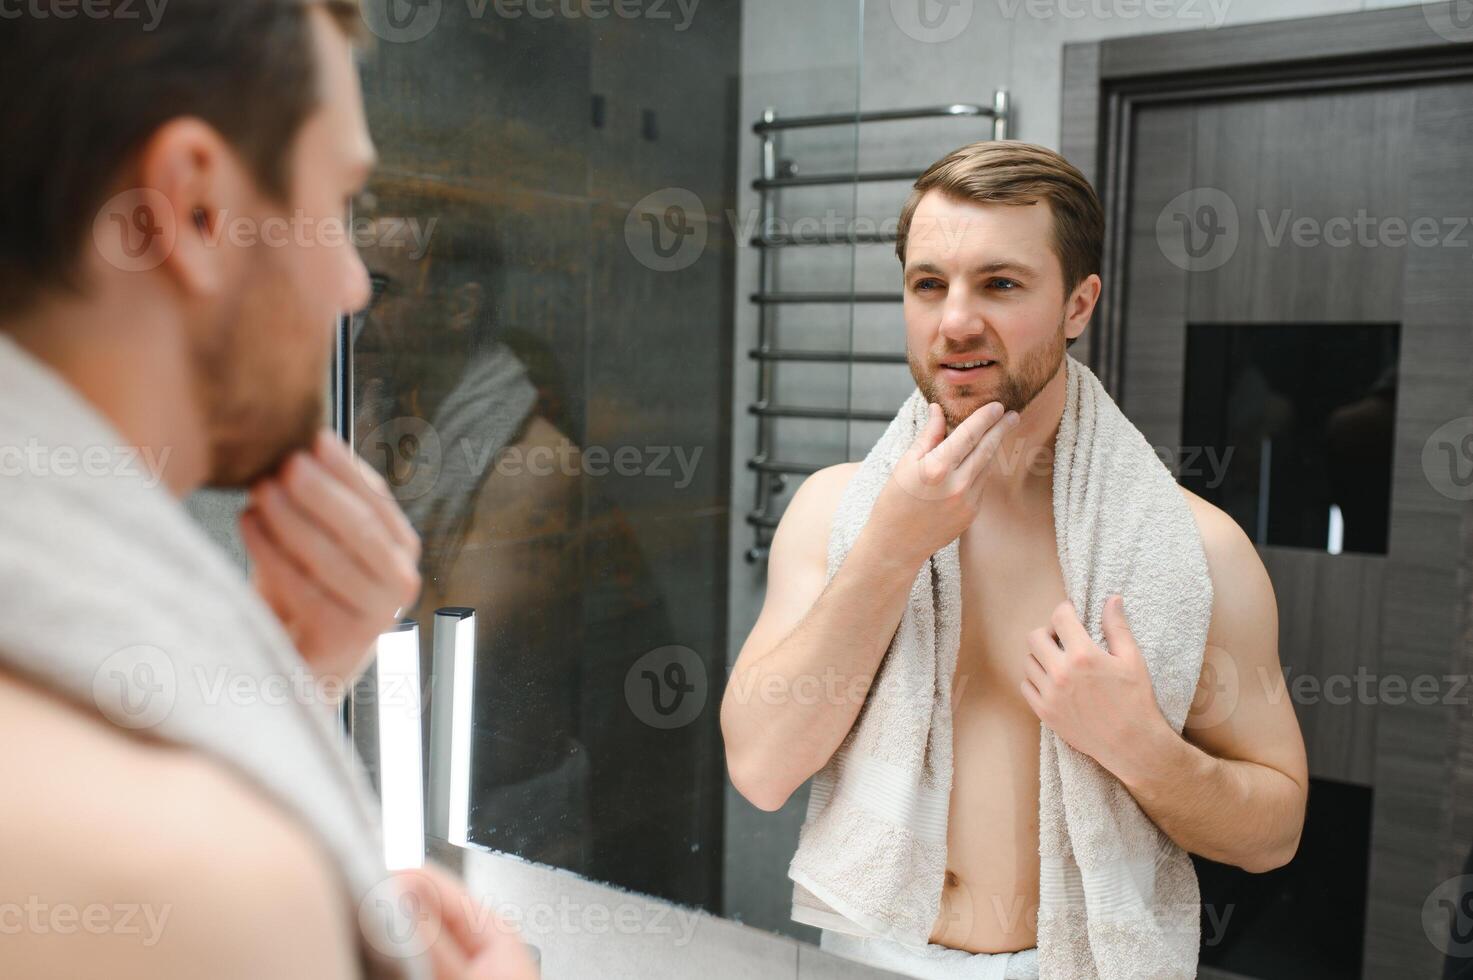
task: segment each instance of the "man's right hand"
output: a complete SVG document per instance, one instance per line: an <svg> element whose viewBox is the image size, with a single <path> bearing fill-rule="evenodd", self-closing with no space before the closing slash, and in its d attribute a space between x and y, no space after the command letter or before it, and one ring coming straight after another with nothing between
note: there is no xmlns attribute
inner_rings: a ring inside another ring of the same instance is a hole
<svg viewBox="0 0 1473 980"><path fill-rule="evenodd" d="M405 890L417 898L419 907L438 921L420 925L432 930L433 941L430 946L434 980L537 980L540 974L516 928L486 907L474 901L461 883L447 872L429 862L422 867L397 873Z"/></svg>
<svg viewBox="0 0 1473 980"><path fill-rule="evenodd" d="M955 539L973 522L981 506L984 482L982 474L997 452L1002 439L1017 423L1017 413L1004 414L1002 403L992 402L977 409L948 435L944 416L938 403L930 403L928 422L898 462L876 501L864 533L873 535L884 553L897 555L919 567L922 562Z"/></svg>

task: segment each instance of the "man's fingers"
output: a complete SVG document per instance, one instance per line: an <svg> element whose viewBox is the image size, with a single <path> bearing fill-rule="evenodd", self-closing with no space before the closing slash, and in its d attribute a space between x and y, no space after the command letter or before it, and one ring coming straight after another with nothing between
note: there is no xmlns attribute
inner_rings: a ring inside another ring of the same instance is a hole
<svg viewBox="0 0 1473 980"><path fill-rule="evenodd" d="M459 948L453 939L442 934L431 943L430 950L433 977L437 980L464 980L468 975L467 954Z"/></svg>
<svg viewBox="0 0 1473 980"><path fill-rule="evenodd" d="M1034 659L1044 668L1046 673L1064 652L1048 630L1039 628L1029 632L1026 637L1026 641L1030 655Z"/></svg>
<svg viewBox="0 0 1473 980"><path fill-rule="evenodd" d="M369 503L346 483L334 475L313 454L297 453L287 462L278 481L284 487L300 511L325 530L358 565L367 578L378 578L391 571L403 560L391 535Z"/></svg>
<svg viewBox="0 0 1473 980"><path fill-rule="evenodd" d="M961 467L965 478L969 484L975 481L990 462L995 458L1003 438L1017 425L1018 416L1014 415L1010 421L1006 416L989 428L964 460Z"/></svg>
<svg viewBox="0 0 1473 980"><path fill-rule="evenodd" d="M519 938L508 933L477 954L467 971L467 980L537 980L540 974L526 946Z"/></svg>
<svg viewBox="0 0 1473 980"><path fill-rule="evenodd" d="M538 973L517 929L498 917L487 907L473 900L459 880L432 863L426 863L422 868L401 872L406 888L420 896L421 907L437 910L442 928L431 949L436 978L453 978L457 980L536 980Z"/></svg>
<svg viewBox="0 0 1473 980"><path fill-rule="evenodd" d="M265 600L274 608L291 605L292 598L274 573L282 560L261 524L261 518L252 506L240 513L239 524L241 538L251 564L251 582Z"/></svg>
<svg viewBox="0 0 1473 980"><path fill-rule="evenodd" d="M262 517L262 525L278 551L296 563L299 569L342 604L365 615L373 615L375 611L363 603L377 591L355 561L342 559L339 544L305 515L283 488L274 481L268 480L252 489L258 499L253 508Z"/></svg>
<svg viewBox="0 0 1473 980"><path fill-rule="evenodd" d="M420 868L405 871L400 874L412 883L412 887L424 897L428 906L439 908L444 929L462 951L472 955L485 946L488 940L482 933L483 918L489 920L489 910L474 902L459 881L433 863L428 862Z"/></svg>
<svg viewBox="0 0 1473 980"><path fill-rule="evenodd" d="M251 508L243 514L241 520L242 538L254 564L258 588L279 619L290 628L292 623L301 622L310 618L335 635L346 633L363 619L363 612L347 605L326 591L279 547L256 511Z"/></svg>
<svg viewBox="0 0 1473 980"><path fill-rule="evenodd" d="M959 424L929 456L934 459L948 472L957 469L991 429L1004 412L999 402L990 402L975 411Z"/></svg>
<svg viewBox="0 0 1473 980"><path fill-rule="evenodd" d="M421 546L420 538L402 511L383 477L370 464L354 453L332 430L324 429L319 434L314 447L314 455L324 466L358 494L373 510L397 542L410 551L417 563Z"/></svg>
<svg viewBox="0 0 1473 980"><path fill-rule="evenodd" d="M1072 603L1060 603L1055 609L1050 619L1055 633L1060 639L1061 643L1066 649L1093 646L1093 641L1080 620Z"/></svg>
<svg viewBox="0 0 1473 980"><path fill-rule="evenodd" d="M938 404L929 402L927 421L908 449L907 455L916 460L922 459L945 438L945 423L943 415Z"/></svg>
<svg viewBox="0 0 1473 980"><path fill-rule="evenodd" d="M396 874L399 885L407 896L412 898L415 915L425 917L415 928L430 930L429 950L434 980L464 980L467 974L468 959L473 952L452 929L447 929L457 914L454 907L456 900L427 869L433 867L427 863L424 868L404 870Z"/></svg>

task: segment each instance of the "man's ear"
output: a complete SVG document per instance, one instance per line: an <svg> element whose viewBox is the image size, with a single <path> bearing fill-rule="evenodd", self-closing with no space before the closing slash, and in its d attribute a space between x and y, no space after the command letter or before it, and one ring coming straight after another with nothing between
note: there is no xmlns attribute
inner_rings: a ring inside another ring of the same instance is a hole
<svg viewBox="0 0 1473 980"><path fill-rule="evenodd" d="M1076 287L1066 306L1065 335L1070 339L1079 337L1087 327L1102 292L1102 281L1099 275L1091 274Z"/></svg>
<svg viewBox="0 0 1473 980"><path fill-rule="evenodd" d="M453 303L452 323L455 329L462 330L472 326L476 323L484 303L484 290L480 283L475 281L468 281L463 283L454 290Z"/></svg>
<svg viewBox="0 0 1473 980"><path fill-rule="evenodd" d="M229 280L228 271L240 246L228 233L227 222L257 218L241 208L253 183L241 160L217 130L198 119L185 117L168 122L152 135L139 154L134 174L144 195L153 202L157 222L172 236L158 265L189 296L207 296L219 293ZM252 241L261 239L260 227L247 228Z"/></svg>

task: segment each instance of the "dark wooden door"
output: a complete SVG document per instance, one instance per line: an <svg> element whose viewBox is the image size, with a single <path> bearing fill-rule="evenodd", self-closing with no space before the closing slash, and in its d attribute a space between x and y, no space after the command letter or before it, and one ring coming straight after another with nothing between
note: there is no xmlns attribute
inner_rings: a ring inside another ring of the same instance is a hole
<svg viewBox="0 0 1473 980"><path fill-rule="evenodd" d="M1251 497L1240 518L1267 566L1278 596L1281 656L1307 743L1312 777L1370 790L1363 976L1437 976L1444 953L1424 937L1423 910L1445 878L1450 856L1425 842L1449 840L1473 847L1473 828L1453 826L1455 789L1469 787L1468 755L1455 746L1457 713L1468 713L1468 691L1456 689L1458 632L1467 583L1458 584L1464 514L1473 495L1473 328L1473 169L1473 83L1461 81L1166 103L1138 108L1131 138L1120 404L1188 487L1213 478ZM1285 432L1336 389L1347 394L1320 451L1285 435L1279 441L1298 456L1269 458L1272 438L1244 440L1212 458L1193 426L1204 416L1236 419L1234 433ZM1313 508L1322 462L1341 525L1339 549L1295 539L1288 510ZM1375 392L1355 390L1349 379L1368 352L1389 341L1395 362ZM1361 923L1345 920L1338 942L1360 943Z"/></svg>

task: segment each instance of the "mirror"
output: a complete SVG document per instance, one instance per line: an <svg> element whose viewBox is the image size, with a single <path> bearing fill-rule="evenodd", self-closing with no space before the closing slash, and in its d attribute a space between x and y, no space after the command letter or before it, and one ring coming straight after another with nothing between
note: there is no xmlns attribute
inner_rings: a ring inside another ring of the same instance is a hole
<svg viewBox="0 0 1473 980"><path fill-rule="evenodd" d="M1452 405L1466 360L1466 266L1457 250L1300 241L1300 221L1330 223L1365 212L1402 218L1467 213L1458 166L1472 140L1462 51L1473 39L1429 4L1335 16L1361 62L1307 64L1321 37L1305 18L1328 8L1304 1L1201 20L1182 3L1128 17L1054 4L737 0L695 3L463 4L445 1L378 23L364 62L365 102L382 163L353 213L375 300L349 323L352 442L387 478L424 540L424 593L414 610L428 701L465 670L464 728L423 731L429 782L456 785L457 808L426 829L815 944L820 930L792 920L789 869L809 798L807 787L769 810L752 805L730 782L719 713L729 671L762 606L773 529L808 474L867 454L915 383L907 368L894 222L918 172L959 145L1004 137L1061 149L1104 197L1109 236L1102 307L1071 355L1092 366L1180 483L1236 520L1262 558L1277 595L1284 671L1331 686L1368 668L1401 680L1455 666L1457 523L1469 482L1467 411ZM1361 698L1347 705L1291 686L1315 787L1298 864L1255 874L1200 858L1204 976L1349 976L1447 947L1389 913L1424 900L1430 937L1452 870L1417 857L1417 815L1448 803L1456 756L1435 740L1457 729L1450 701L1428 708ZM1450 75L1427 81L1400 61L1436 43ZM469 664L437 631L469 619ZM1230 82L1276 71L1273 99ZM1132 37L1191 31L1177 46ZM464 771L430 749L456 743ZM1467 854L1467 841L1440 841L1437 854Z"/></svg>

